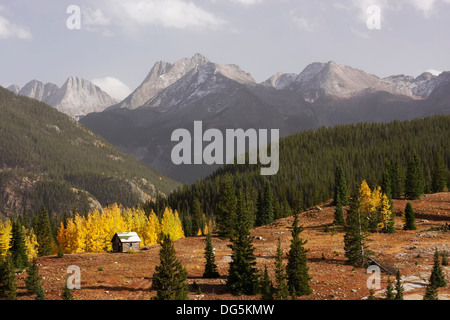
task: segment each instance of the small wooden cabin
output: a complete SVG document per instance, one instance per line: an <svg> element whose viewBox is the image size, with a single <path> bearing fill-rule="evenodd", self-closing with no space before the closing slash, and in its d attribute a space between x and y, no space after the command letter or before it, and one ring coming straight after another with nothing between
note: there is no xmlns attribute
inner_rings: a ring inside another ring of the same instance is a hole
<svg viewBox="0 0 450 320"><path fill-rule="evenodd" d="M111 241L112 243L112 248L114 253L123 253L127 252L131 250L135 251L139 251L140 250L140 246L141 240L136 232L126 232L124 233L116 233Z"/></svg>

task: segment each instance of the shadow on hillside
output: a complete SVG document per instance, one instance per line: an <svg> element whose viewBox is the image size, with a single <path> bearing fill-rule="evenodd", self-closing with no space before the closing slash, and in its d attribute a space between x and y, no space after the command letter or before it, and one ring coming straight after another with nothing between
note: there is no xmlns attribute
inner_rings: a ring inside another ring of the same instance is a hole
<svg viewBox="0 0 450 320"><path fill-rule="evenodd" d="M450 216L446 215L431 214L421 213L416 212L415 216L416 220L419 219L421 219L431 221L443 221L450 222Z"/></svg>
<svg viewBox="0 0 450 320"><path fill-rule="evenodd" d="M226 284L210 284L206 283L208 284L197 284L200 289L202 294L213 294L220 295L229 294L229 292L227 289ZM196 289L191 284L189 287L190 291L195 293Z"/></svg>

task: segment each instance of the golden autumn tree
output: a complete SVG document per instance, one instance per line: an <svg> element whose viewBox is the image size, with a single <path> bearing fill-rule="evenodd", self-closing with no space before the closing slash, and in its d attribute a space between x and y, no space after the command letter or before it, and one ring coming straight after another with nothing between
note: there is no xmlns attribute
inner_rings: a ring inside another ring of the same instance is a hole
<svg viewBox="0 0 450 320"><path fill-rule="evenodd" d="M385 233L391 233L389 234L395 233L395 214L391 209L392 205L388 197L384 194L383 195L382 202L380 212L380 221L378 226L381 231Z"/></svg>
<svg viewBox="0 0 450 320"><path fill-rule="evenodd" d="M182 223L180 219L177 211L174 212L171 208L166 208L164 212L163 217L161 221L161 232L164 234L169 236L172 241L175 241L181 238L185 238L184 232L182 228Z"/></svg>
<svg viewBox="0 0 450 320"><path fill-rule="evenodd" d="M25 226L22 226L23 230L23 234L25 235L25 241L26 251L27 255L30 260L37 257L38 255L38 241L33 229L26 229Z"/></svg>
<svg viewBox="0 0 450 320"><path fill-rule="evenodd" d="M161 225L159 220L157 216L153 210L152 211L148 217L145 228L144 232L142 234L142 240L145 244L143 245L147 246L154 245L158 243L158 239L161 232Z"/></svg>
<svg viewBox="0 0 450 320"><path fill-rule="evenodd" d="M7 220L3 223L1 219L0 221L0 260L4 260L3 259L6 255L10 247L10 242L12 229L12 225L10 220Z"/></svg>
<svg viewBox="0 0 450 320"><path fill-rule="evenodd" d="M381 209L383 196L382 191L380 186L379 186L374 188L374 189L371 193L369 211L368 215L369 221L369 227L370 231L375 232L378 230L378 226L380 219L380 211Z"/></svg>

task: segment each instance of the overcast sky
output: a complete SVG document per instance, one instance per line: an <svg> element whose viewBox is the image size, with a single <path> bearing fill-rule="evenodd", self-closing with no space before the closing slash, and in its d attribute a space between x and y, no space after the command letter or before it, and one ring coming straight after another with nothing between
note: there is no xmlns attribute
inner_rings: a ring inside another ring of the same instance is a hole
<svg viewBox="0 0 450 320"><path fill-rule="evenodd" d="M334 61L357 68L381 77L396 74L418 75L427 70L450 71L450 0L347 0L325 1L294 0L71 0L1 0L0 5L0 86L15 84L22 86L32 79L55 83L60 87L71 74L93 81L106 91L116 88L112 95L123 97L142 82L156 61L162 60L170 62L199 53L219 64L236 64L260 82L278 72L299 73L310 63ZM71 19L73 11L67 10L71 4L81 8L80 29L69 30L67 22L73 26L76 21ZM373 4L381 9L381 29L368 29L367 21L376 24L376 12L367 10Z"/></svg>

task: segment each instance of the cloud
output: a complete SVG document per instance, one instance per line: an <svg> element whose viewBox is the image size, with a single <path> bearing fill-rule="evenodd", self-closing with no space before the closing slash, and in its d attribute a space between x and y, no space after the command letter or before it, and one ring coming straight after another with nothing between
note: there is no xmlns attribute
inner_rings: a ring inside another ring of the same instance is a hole
<svg viewBox="0 0 450 320"><path fill-rule="evenodd" d="M179 0L104 0L101 9L84 8L85 18L86 30L101 32L107 35L112 35L111 27L117 27L123 30L130 30L134 31L139 28L151 26L158 27L181 29L197 28L198 29L214 29L226 23L224 20L198 6L191 1Z"/></svg>
<svg viewBox="0 0 450 320"><path fill-rule="evenodd" d="M296 25L298 29L309 32L313 32L314 30L314 26L310 21L310 20L303 16L297 16L296 11L295 9L290 11L291 21Z"/></svg>
<svg viewBox="0 0 450 320"><path fill-rule="evenodd" d="M232 2L240 4L246 6L250 6L260 4L264 1L262 0L232 0Z"/></svg>
<svg viewBox="0 0 450 320"><path fill-rule="evenodd" d="M90 81L107 93L112 97L116 99L121 100L125 99L125 98L132 93L131 89L119 80L113 77L106 77L104 78L94 79Z"/></svg>
<svg viewBox="0 0 450 320"><path fill-rule="evenodd" d="M11 22L7 19L1 15L0 16L0 39L14 38L27 40L32 38L32 35L29 29L25 27L17 25ZM0 12L3 11L4 7L0 6Z"/></svg>

